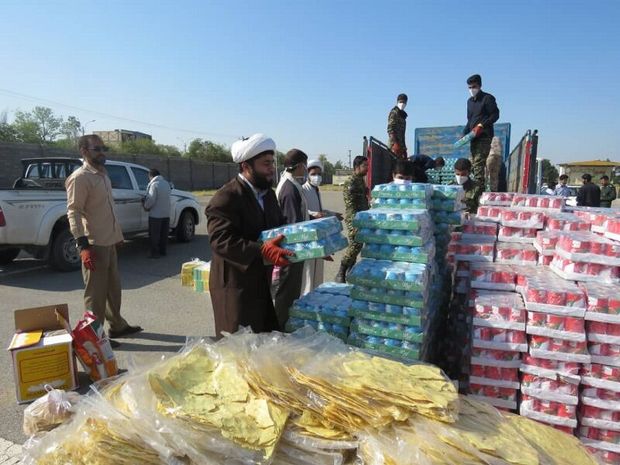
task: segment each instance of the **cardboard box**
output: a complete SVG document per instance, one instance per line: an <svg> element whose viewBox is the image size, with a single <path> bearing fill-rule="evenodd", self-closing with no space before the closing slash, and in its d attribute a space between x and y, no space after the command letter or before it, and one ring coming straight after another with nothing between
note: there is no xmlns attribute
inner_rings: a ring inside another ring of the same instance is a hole
<svg viewBox="0 0 620 465"><path fill-rule="evenodd" d="M78 388L76 365L72 345L72 337L59 320L56 311L69 323L68 304L63 304L35 308L16 310L14 314L15 324L15 332L8 348L12 357L17 399L19 403L30 402L40 397L46 393L44 385L49 385L57 389L72 390Z"/></svg>

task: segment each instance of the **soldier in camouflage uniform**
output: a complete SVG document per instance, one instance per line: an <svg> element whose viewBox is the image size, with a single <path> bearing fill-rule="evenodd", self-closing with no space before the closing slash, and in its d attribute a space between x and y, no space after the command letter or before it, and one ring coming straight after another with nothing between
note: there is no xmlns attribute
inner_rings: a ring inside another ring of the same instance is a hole
<svg viewBox="0 0 620 465"><path fill-rule="evenodd" d="M471 214L475 214L477 212L479 196L476 196L477 192L476 185L470 176L472 165L468 159L464 158L459 158L456 162L454 167L455 173L455 180L452 184L462 185L465 193L464 202L466 206L465 211Z"/></svg>
<svg viewBox="0 0 620 465"><path fill-rule="evenodd" d="M613 201L617 196L616 190L614 185L610 184L609 176L603 175L600 179L601 183L600 190L600 207L610 208Z"/></svg>
<svg viewBox="0 0 620 465"><path fill-rule="evenodd" d="M407 104L408 98L406 94L400 94L397 98L397 103L389 113L387 130L388 136L388 144L391 151L399 157L406 158L407 154L407 149L405 139L407 113L404 110Z"/></svg>
<svg viewBox="0 0 620 465"><path fill-rule="evenodd" d="M353 227L352 223L356 213L362 211L369 209L368 194L368 189L365 182L365 177L368 170L368 161L366 157L360 156L356 156L353 162L354 172L352 176L344 182L343 192L345 205L345 214L344 225L347 233L349 244L342 259L340 267L335 279L335 282L344 283L348 272L355 264L357 257L361 250L363 244L355 241L355 236L357 229Z"/></svg>
<svg viewBox="0 0 620 465"><path fill-rule="evenodd" d="M467 100L467 123L463 131L463 136L473 131L475 136L471 143L471 150L472 172L475 185L475 191L473 195L475 199L476 209L478 200L485 189L485 171L487 159L491 148L491 142L494 135L494 130L493 125L499 118L499 110L494 96L481 90L482 81L481 76L476 74L467 79L467 83L471 97Z"/></svg>

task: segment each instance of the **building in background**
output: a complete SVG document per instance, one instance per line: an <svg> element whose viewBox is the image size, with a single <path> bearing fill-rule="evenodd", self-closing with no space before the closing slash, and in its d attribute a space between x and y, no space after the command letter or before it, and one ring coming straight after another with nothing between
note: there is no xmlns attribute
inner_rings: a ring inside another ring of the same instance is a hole
<svg viewBox="0 0 620 465"><path fill-rule="evenodd" d="M141 132L121 129L116 129L111 131L94 131L94 134L99 136L105 144L112 145L120 145L125 142L137 140L152 140L152 136Z"/></svg>
<svg viewBox="0 0 620 465"><path fill-rule="evenodd" d="M620 173L620 162L599 160L591 160L593 161L572 162L559 164L560 170L560 175L565 174L569 176L568 185L582 185L582 175L586 173L592 174L593 182L598 183L598 179L603 175L609 176L611 180L616 180Z"/></svg>

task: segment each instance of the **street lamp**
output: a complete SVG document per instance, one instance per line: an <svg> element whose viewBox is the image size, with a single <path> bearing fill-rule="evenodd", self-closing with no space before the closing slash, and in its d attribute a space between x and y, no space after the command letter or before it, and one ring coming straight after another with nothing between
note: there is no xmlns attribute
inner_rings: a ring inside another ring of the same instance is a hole
<svg viewBox="0 0 620 465"><path fill-rule="evenodd" d="M87 125L96 121L96 120L92 119L94 120L91 120L87 122L82 125L82 135L84 135L85 134L85 130Z"/></svg>

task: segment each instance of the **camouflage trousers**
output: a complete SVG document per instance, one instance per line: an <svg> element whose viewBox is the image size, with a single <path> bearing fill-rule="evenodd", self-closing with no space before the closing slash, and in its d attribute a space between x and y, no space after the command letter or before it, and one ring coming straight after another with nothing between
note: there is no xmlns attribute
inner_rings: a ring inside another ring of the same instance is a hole
<svg viewBox="0 0 620 465"><path fill-rule="evenodd" d="M471 151L472 173L472 177L475 184L473 199L477 208L480 197L485 190L486 183L485 178L485 172L487 159L489 155L492 138L486 137L481 138L476 138L471 141Z"/></svg>
<svg viewBox="0 0 620 465"><path fill-rule="evenodd" d="M497 192L499 183L499 177L501 165L501 159L499 154L490 154L487 159L486 166L486 173L487 171L486 180L486 186L488 191L493 192Z"/></svg>
<svg viewBox="0 0 620 465"><path fill-rule="evenodd" d="M364 244L355 241L355 234L357 233L357 229L350 223L345 220L344 225L347 235L349 244L345 251L344 255L342 259L341 264L350 268L354 266L356 262L358 256Z"/></svg>

